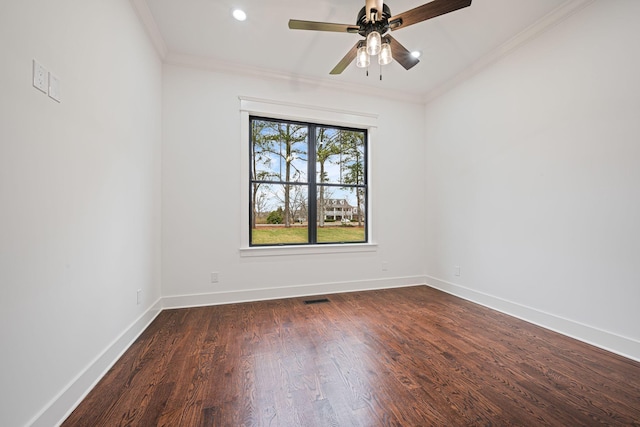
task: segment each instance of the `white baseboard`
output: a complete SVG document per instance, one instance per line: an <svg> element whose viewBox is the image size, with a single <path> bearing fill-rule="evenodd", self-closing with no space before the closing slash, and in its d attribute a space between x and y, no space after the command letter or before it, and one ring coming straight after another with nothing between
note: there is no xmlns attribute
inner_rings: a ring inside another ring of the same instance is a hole
<svg viewBox="0 0 640 427"><path fill-rule="evenodd" d="M636 340L609 332L543 311L468 288L430 276L425 277L427 285L434 288L515 317L528 322L620 355L636 361L640 361L640 342Z"/></svg>
<svg viewBox="0 0 640 427"><path fill-rule="evenodd" d="M124 331L100 354L81 372L41 411L26 425L33 427L44 427L59 426L71 413L122 355L126 351L162 310L162 302L159 298L155 303L136 320Z"/></svg>
<svg viewBox="0 0 640 427"><path fill-rule="evenodd" d="M384 279L371 279L358 281L338 282L281 287L242 290L189 295L167 296L163 298L163 308L169 309L245 302L318 295L393 288L420 285L424 285L425 276L409 276Z"/></svg>

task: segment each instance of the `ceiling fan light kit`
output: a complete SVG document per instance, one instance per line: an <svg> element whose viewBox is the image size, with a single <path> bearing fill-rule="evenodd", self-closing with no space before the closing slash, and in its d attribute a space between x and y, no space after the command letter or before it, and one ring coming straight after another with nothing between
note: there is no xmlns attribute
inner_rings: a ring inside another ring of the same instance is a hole
<svg viewBox="0 0 640 427"><path fill-rule="evenodd" d="M289 29L304 30L356 33L365 38L358 41L335 67L331 70L330 74L341 74L355 58L357 68L365 68L369 66L371 61L370 57L377 55L379 65L387 65L395 59L407 71L420 61L408 50L394 38L387 33L470 6L473 0L435 0L392 17L389 7L380 0L366 0L366 4L359 12L355 25L296 20L292 19L289 22Z"/></svg>
<svg viewBox="0 0 640 427"><path fill-rule="evenodd" d="M378 55L380 53L381 47L382 42L380 33L374 30L367 35L366 48L367 53L372 56Z"/></svg>
<svg viewBox="0 0 640 427"><path fill-rule="evenodd" d="M368 53L367 54L367 49L365 44L362 44L358 49L357 53L356 62L356 66L359 68L365 68L369 66L370 64L370 57Z"/></svg>
<svg viewBox="0 0 640 427"><path fill-rule="evenodd" d="M381 50L378 56L378 63L381 65L385 65L389 64L393 60L391 48L389 43L387 39L381 46Z"/></svg>

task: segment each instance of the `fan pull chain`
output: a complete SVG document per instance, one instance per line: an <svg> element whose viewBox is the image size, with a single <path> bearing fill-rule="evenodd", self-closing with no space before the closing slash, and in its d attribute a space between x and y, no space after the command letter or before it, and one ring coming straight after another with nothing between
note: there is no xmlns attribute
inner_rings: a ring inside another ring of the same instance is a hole
<svg viewBox="0 0 640 427"><path fill-rule="evenodd" d="M380 63L379 69L380 67L379 78L381 82L382 80L382 66Z"/></svg>

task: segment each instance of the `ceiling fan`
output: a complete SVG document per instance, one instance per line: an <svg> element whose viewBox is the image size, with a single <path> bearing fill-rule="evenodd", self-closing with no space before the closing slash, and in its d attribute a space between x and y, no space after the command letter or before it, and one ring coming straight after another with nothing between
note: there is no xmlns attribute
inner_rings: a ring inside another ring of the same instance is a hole
<svg viewBox="0 0 640 427"><path fill-rule="evenodd" d="M378 63L385 66L394 59L408 71L419 62L407 49L388 33L389 30L394 31L471 5L472 0L435 0L405 12L392 16L389 7L380 0L366 0L366 5L359 11L355 25L308 21L290 19L289 24L289 29L354 33L366 38L363 40L359 40L333 69L329 74L341 74L355 58L358 68L368 67L370 63L370 57L378 54Z"/></svg>

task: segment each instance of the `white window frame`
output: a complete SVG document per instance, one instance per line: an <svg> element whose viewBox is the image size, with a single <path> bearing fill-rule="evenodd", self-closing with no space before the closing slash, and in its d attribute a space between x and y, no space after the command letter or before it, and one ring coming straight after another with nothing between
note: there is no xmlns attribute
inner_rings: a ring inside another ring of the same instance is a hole
<svg viewBox="0 0 640 427"><path fill-rule="evenodd" d="M239 97L240 103L240 133L241 157L240 162L241 190L240 222L241 226L239 251L241 257L272 256L290 256L312 254L323 254L373 252L378 249L374 239L373 209L375 196L371 178L372 167L367 167L368 199L368 207L367 211L368 243L363 243L281 246L249 247L249 217L250 213L249 186L249 117L253 115L269 118L295 121L310 122L325 125L333 125L354 128L367 129L368 140L367 155L367 165L373 165L374 153L374 142L378 124L378 116L373 114L348 111L247 97Z"/></svg>

